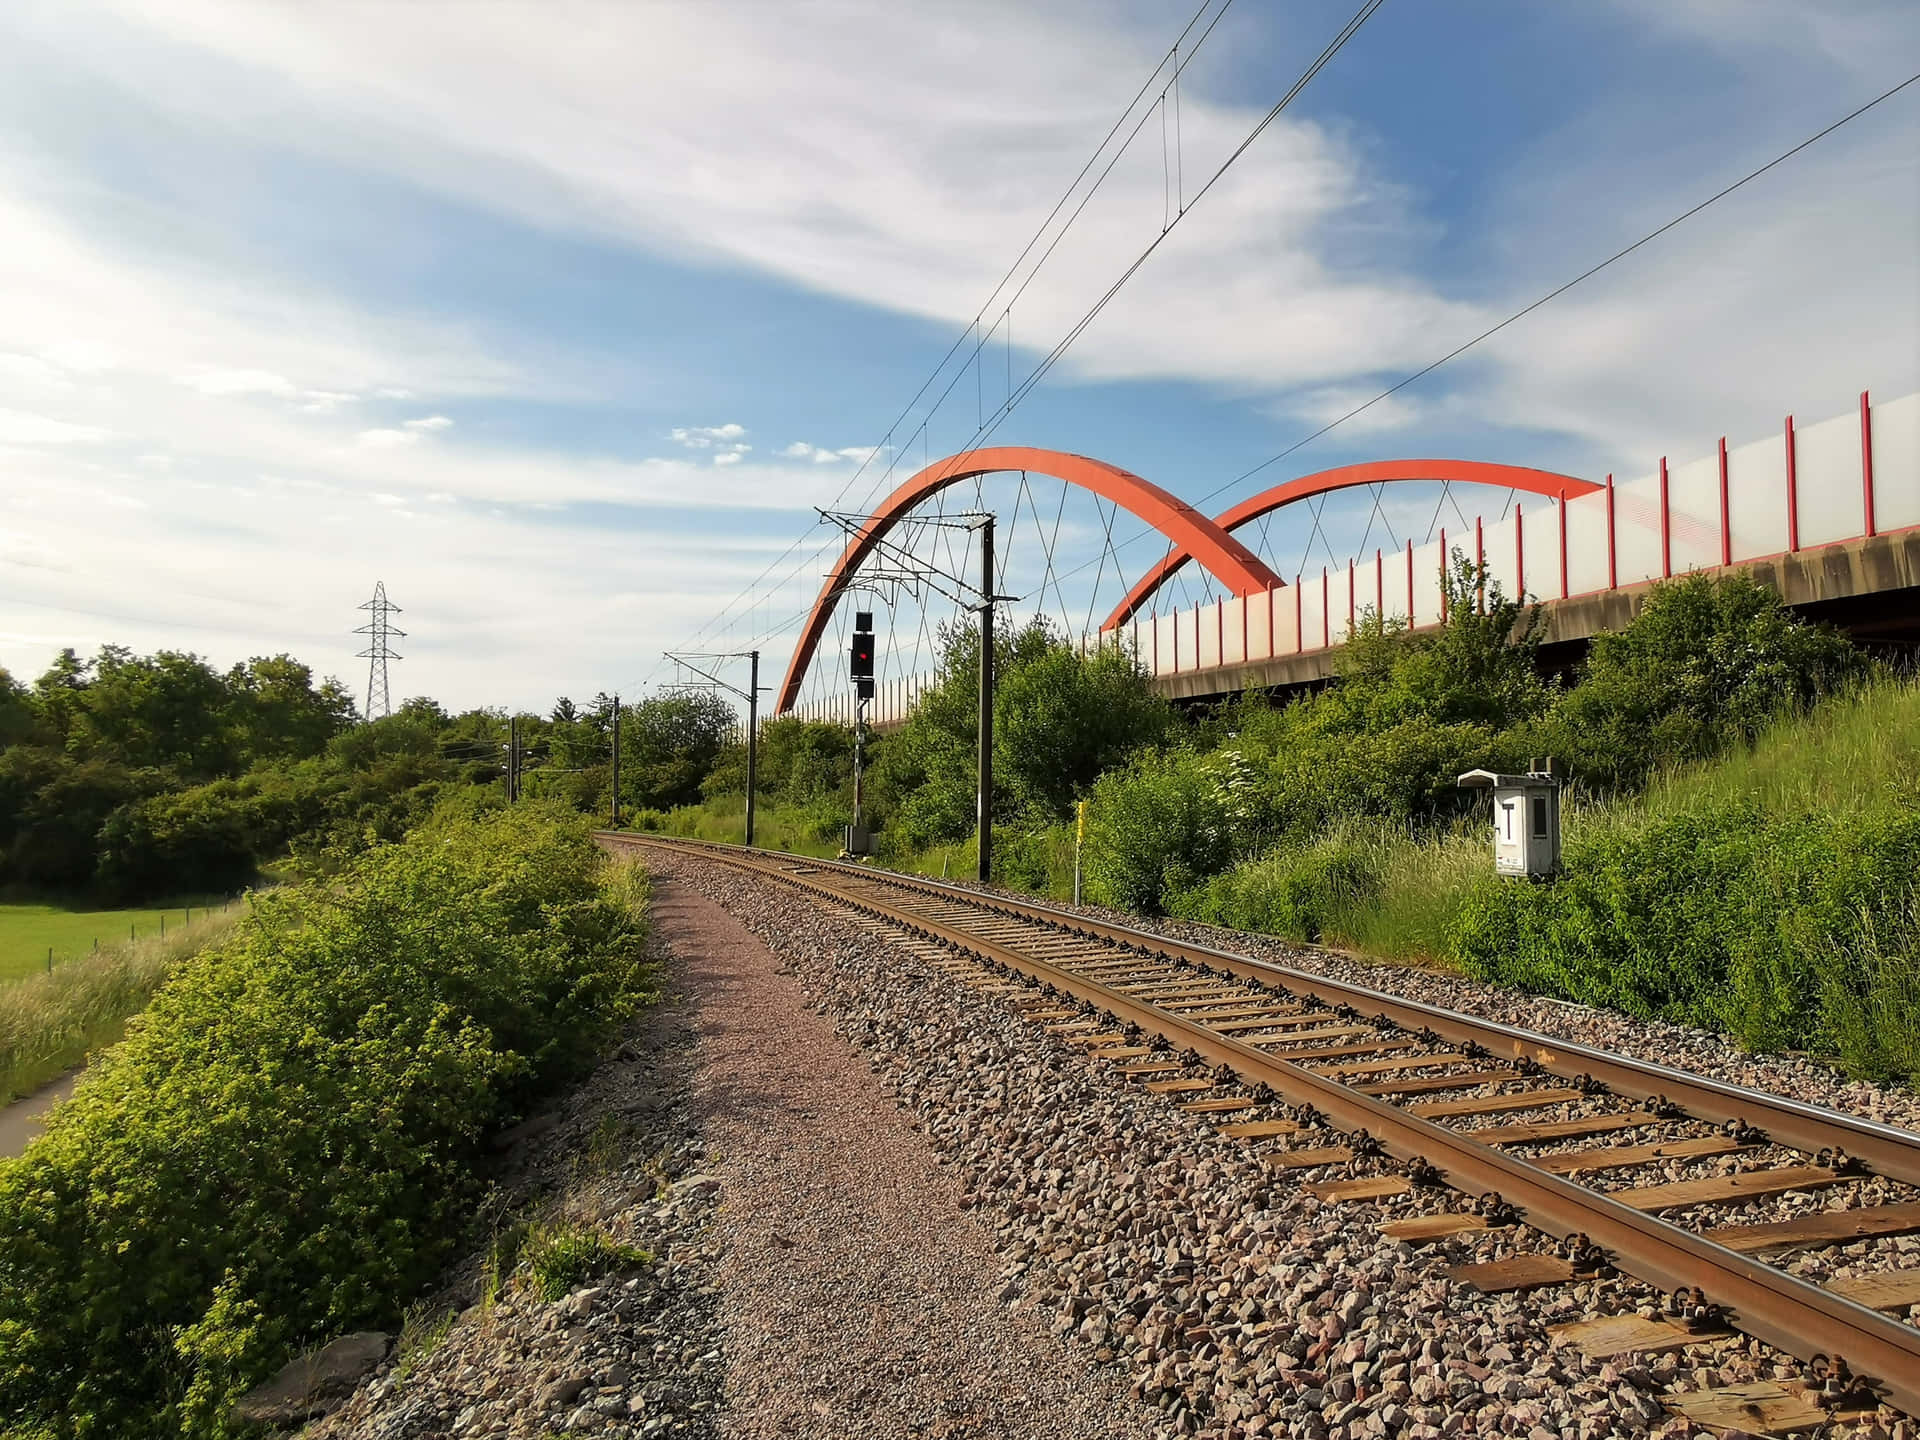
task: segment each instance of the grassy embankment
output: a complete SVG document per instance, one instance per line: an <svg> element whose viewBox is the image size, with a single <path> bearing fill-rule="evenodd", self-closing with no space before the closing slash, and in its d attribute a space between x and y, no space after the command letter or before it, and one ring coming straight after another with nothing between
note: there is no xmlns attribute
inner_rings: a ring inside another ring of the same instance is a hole
<svg viewBox="0 0 1920 1440"><path fill-rule="evenodd" d="M1440 964L1527 990L1723 1030L1754 1048L1800 1048L1836 1058L1856 1074L1915 1078L1920 1067L1920 682L1886 680L1775 724L1755 743L1723 758L1659 773L1642 794L1600 805L1569 808L1563 876L1548 886L1492 878L1488 845L1479 826L1420 841L1384 827L1349 824L1310 846L1275 851L1175 897L1174 912L1241 928L1321 940L1384 959Z"/></svg>
<svg viewBox="0 0 1920 1440"><path fill-rule="evenodd" d="M183 965L115 1047L99 1058L23 1157L0 1166L0 1437L230 1435L229 1403L304 1346L348 1330L396 1328L409 1301L470 1243L491 1137L590 1068L652 994L656 978L644 959L646 875L595 848L582 821L534 804L504 814L433 822L401 844L374 849L321 887L291 887L255 903L229 936Z"/></svg>

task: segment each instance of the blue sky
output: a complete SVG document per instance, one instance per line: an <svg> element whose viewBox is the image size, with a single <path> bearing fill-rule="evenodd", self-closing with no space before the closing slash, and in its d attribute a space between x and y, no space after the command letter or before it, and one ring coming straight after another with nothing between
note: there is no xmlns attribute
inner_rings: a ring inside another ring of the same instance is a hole
<svg viewBox="0 0 1920 1440"><path fill-rule="evenodd" d="M854 476L1192 12L1177 5L249 5L28 2L0 13L0 661L29 677L63 644L190 647L221 663L282 648L362 686L350 631L376 577L407 611L396 692L517 706L668 679L664 648L761 646L776 674L837 539L811 507L853 504L970 439L980 419L1162 227L1169 171L1191 193L1343 22L1350 6L1234 4L1182 77L1177 151L1152 120L1012 310L1012 343ZM992 438L1098 455L1216 511L1259 486L1346 461L1439 453L1622 475L1848 406L1862 387L1890 397L1920 386L1920 85L1436 375L1235 489L1233 477L1920 67L1920 12L1902 1L1632 0L1576 7L1392 1L1235 165ZM1015 534L1013 590L1033 596L1057 512L1056 570L1078 571L1051 610L1076 625L1116 599L1096 507L1054 484L1003 479L984 496ZM1415 487L1328 505L1312 553L1301 516L1271 527L1268 558L1282 572L1429 527L1439 497ZM945 601L883 613L882 665L916 669ZM1159 553L1148 539L1118 552L1135 575Z"/></svg>

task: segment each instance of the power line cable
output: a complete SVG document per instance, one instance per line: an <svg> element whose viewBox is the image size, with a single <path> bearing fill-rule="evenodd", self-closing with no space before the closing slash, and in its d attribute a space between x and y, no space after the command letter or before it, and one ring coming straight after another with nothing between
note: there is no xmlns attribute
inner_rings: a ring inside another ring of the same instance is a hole
<svg viewBox="0 0 1920 1440"><path fill-rule="evenodd" d="M975 334L982 320L995 306L995 302L1003 292L1079 187L1081 183L1092 170L1115 136L1152 86L1154 81L1166 67L1169 59L1173 59L1177 70L1191 61L1192 56L1204 43L1206 35L1193 48L1185 62L1178 60L1180 47L1216 0L1203 0L1172 45L1149 74L1092 153L991 292L968 324L956 338L948 350L884 434L880 445L871 450L837 493L826 509L836 509L882 448L891 449L891 441L919 402L938 379L954 356L961 350L969 337ZM804 532L794 543L763 571L743 595L750 594L777 568L805 542L806 536ZM1061 236L1070 228L1112 167L1111 161L1107 168L1062 227ZM1059 243L1060 236L1056 236L1009 304L1017 300ZM695 633L692 641L697 641L707 634L729 614L740 597L736 597L721 613ZM1205 34L1209 34L1232 4L1234 0L1224 0ZM886 474L891 474L892 466L890 461ZM650 675L658 671L658 664ZM976 345L976 354L981 346Z"/></svg>
<svg viewBox="0 0 1920 1440"><path fill-rule="evenodd" d="M1773 169L1919 81L1917 72L1596 264L1518 310L1461 345L1257 465L1201 496L1194 504L1202 505L1239 485L1469 351L1476 346ZM1149 527L1119 542L1121 549L1154 532ZM1062 578L1066 578L1094 563L1088 560Z"/></svg>
<svg viewBox="0 0 1920 1440"><path fill-rule="evenodd" d="M1555 299L1818 142L1920 80L1920 73L1916 73L1651 231L1452 350L1299 441L1203 496L1200 504L1254 476L1460 356Z"/></svg>

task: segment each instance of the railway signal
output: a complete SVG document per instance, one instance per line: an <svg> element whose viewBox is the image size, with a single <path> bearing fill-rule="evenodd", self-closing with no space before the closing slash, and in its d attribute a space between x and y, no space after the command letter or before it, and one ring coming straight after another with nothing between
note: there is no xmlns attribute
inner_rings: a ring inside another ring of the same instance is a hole
<svg viewBox="0 0 1920 1440"><path fill-rule="evenodd" d="M871 612L856 612L855 628L851 644L850 673L858 699L865 700L872 699L875 691L874 642Z"/></svg>

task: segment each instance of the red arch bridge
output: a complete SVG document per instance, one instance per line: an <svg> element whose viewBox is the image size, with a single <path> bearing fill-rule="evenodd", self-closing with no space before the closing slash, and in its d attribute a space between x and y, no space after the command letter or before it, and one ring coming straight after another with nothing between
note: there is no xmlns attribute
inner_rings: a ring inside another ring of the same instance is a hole
<svg viewBox="0 0 1920 1440"><path fill-rule="evenodd" d="M1775 588L1791 606L1846 626L1864 640L1906 645L1920 641L1920 392L1876 403L1863 391L1856 410L1806 426L1788 416L1778 434L1730 448L1723 436L1714 452L1616 484L1512 465L1445 459L1388 460L1345 466L1291 479L1209 518L1157 485L1117 466L1079 455L1024 447L974 449L932 463L899 486L855 532L813 603L778 694L774 712L851 722L850 694L800 703L802 687L836 609L888 535L924 502L961 481L1002 470L1047 475L1101 497L1165 535L1168 549L1105 617L1100 639L1130 647L1169 697L1196 698L1314 682L1332 673L1334 652L1367 611L1423 628L1444 622L1442 568L1449 556L1476 559L1504 592L1544 602L1547 646L1573 646L1630 618L1653 582L1690 571L1741 567ZM1479 517L1434 539L1283 579L1233 532L1314 497L1351 487L1422 482L1476 483L1528 497L1495 521ZM881 682L868 721L882 727L901 721L932 676L905 675ZM1196 606L1162 608L1158 602L1168 581L1189 564L1203 567L1226 597Z"/></svg>

